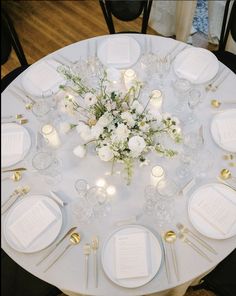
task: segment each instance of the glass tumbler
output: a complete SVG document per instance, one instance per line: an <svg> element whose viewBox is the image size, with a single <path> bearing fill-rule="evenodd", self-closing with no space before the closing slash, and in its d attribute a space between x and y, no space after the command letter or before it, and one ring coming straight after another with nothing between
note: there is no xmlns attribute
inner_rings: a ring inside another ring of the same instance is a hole
<svg viewBox="0 0 236 296"><path fill-rule="evenodd" d="M75 184L75 188L79 196L79 198L85 198L88 190L89 186L87 181L83 179L79 179L77 180L76 180Z"/></svg>

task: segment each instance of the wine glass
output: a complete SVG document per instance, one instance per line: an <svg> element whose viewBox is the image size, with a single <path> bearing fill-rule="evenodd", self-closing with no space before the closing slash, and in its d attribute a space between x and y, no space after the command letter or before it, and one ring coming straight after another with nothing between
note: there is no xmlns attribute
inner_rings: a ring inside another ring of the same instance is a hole
<svg viewBox="0 0 236 296"><path fill-rule="evenodd" d="M170 70L171 61L170 54L166 54L158 53L156 56L156 65L157 73L159 77L160 81L160 83L163 87L164 81L164 79L168 74Z"/></svg>
<svg viewBox="0 0 236 296"><path fill-rule="evenodd" d="M175 107L175 111L177 112L181 112L184 110L186 99L186 95L188 91L189 91L191 87L191 83L187 80L185 79L181 79L177 78L172 84L172 85L174 92L175 96L177 97L178 101L177 105Z"/></svg>
<svg viewBox="0 0 236 296"><path fill-rule="evenodd" d="M198 106L201 101L202 95L200 90L194 88L190 90L188 94L188 106L190 110L190 112L187 118L187 122L190 123L192 123L196 121L195 110L197 106Z"/></svg>
<svg viewBox="0 0 236 296"><path fill-rule="evenodd" d="M89 186L87 181L83 179L77 179L75 183L75 188L78 194L79 198L85 198L88 190Z"/></svg>

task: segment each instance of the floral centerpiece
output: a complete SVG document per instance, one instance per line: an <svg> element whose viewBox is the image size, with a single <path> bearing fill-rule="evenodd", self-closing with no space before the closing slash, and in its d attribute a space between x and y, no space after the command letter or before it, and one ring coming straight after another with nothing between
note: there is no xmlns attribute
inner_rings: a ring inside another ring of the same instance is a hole
<svg viewBox="0 0 236 296"><path fill-rule="evenodd" d="M147 163L147 152L154 151L160 155L170 157L174 156L177 152L163 146L159 140L161 135L166 134L177 143L181 141L181 132L178 119L166 114L153 115L149 107L150 96L143 105L139 100L142 85L139 81L135 81L133 85L127 90L118 90L113 88L106 71L102 72L101 76L98 80L97 88L87 87L84 83L82 77L67 67L61 67L60 71L65 77L68 83L60 87L66 91L70 91L73 95L65 95L63 103L63 108L72 115L77 113L76 129L85 144L77 146L75 152L81 158L86 154L86 147L90 142L95 145L97 154L102 161L112 162L112 169L115 162L123 163L127 178L128 185L131 180L134 160L139 160L141 165Z"/></svg>

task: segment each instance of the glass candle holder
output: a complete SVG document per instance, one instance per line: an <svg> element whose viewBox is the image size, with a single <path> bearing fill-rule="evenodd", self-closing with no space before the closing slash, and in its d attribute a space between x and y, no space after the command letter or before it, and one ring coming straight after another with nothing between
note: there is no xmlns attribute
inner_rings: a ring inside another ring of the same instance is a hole
<svg viewBox="0 0 236 296"><path fill-rule="evenodd" d="M46 124L42 126L41 131L42 134L49 146L56 148L60 146L61 142L58 134L55 128L50 124Z"/></svg>
<svg viewBox="0 0 236 296"><path fill-rule="evenodd" d="M153 90L150 95L150 103L152 106L153 107L158 109L159 110L160 110L162 106L163 100L162 92L161 91L156 89L157 90Z"/></svg>
<svg viewBox="0 0 236 296"><path fill-rule="evenodd" d="M134 70L133 69L129 69L125 71L124 74L124 83L127 90L131 88L136 78L136 74Z"/></svg>

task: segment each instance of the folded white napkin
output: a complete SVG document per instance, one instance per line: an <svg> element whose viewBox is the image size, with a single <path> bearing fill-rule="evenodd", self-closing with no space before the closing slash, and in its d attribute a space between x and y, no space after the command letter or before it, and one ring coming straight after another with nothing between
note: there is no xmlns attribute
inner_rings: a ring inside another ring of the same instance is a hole
<svg viewBox="0 0 236 296"><path fill-rule="evenodd" d="M176 71L176 75L182 76L190 80L191 81L196 81L207 69L207 68L211 66L212 60L213 59L206 59L205 53L199 52L199 54L194 53L196 54L189 53L184 59Z"/></svg>
<svg viewBox="0 0 236 296"><path fill-rule="evenodd" d="M224 235L228 233L236 222L236 204L232 201L219 190L212 187L207 189L204 193L204 197L195 200L194 204L192 205L192 209L208 223L217 231Z"/></svg>
<svg viewBox="0 0 236 296"><path fill-rule="evenodd" d="M26 248L37 238L54 222L57 218L49 209L44 202L39 201L29 209L13 223L9 226L9 230L23 247Z"/></svg>
<svg viewBox="0 0 236 296"><path fill-rule="evenodd" d="M116 275L117 279L133 278L142 277L148 276L148 271L147 248L147 243L146 232L139 232L123 235L115 235L115 265Z"/></svg>
<svg viewBox="0 0 236 296"><path fill-rule="evenodd" d="M6 132L2 133L1 139L2 143L1 148L2 146L2 158L7 157L19 155L22 155L24 146L24 132L20 131L21 132Z"/></svg>
<svg viewBox="0 0 236 296"><path fill-rule="evenodd" d="M43 92L44 92L48 91L52 89L56 86L64 81L63 77L58 73L56 69L56 65L54 65L53 61L46 61L42 60L34 65L32 69L28 69L30 70L25 73L24 79L27 83L31 83L34 88L38 89L38 91Z"/></svg>
<svg viewBox="0 0 236 296"><path fill-rule="evenodd" d="M117 38L112 38L107 40L107 63L115 64L124 63L129 63L130 61L130 39L127 37L115 37Z"/></svg>
<svg viewBox="0 0 236 296"><path fill-rule="evenodd" d="M216 121L217 128L220 142L223 144L224 143L235 143L235 148L236 146L236 118L232 118L217 118Z"/></svg>

